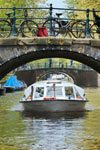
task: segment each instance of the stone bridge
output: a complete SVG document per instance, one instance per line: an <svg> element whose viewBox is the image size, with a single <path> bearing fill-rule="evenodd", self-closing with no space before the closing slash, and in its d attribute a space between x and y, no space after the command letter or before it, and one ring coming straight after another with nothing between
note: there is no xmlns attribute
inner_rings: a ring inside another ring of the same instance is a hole
<svg viewBox="0 0 100 150"><path fill-rule="evenodd" d="M44 58L63 58L75 60L80 62L84 64L89 66L99 73L100 73L100 40L88 39L72 39L57 37L43 37L23 38L19 38L11 37L13 38L0 39L0 79L1 79L8 73L14 69L22 65L32 61Z"/></svg>
<svg viewBox="0 0 100 150"><path fill-rule="evenodd" d="M90 70L87 69L87 70L72 68L40 68L36 69L28 70L24 70L16 71L15 75L16 74L19 80L24 80L27 85L28 86L35 82L39 80L44 79L49 76L48 75L48 74L59 73L64 74L66 76L68 75L74 82L76 84L82 87L96 87L100 86L98 84L98 76L97 72L93 71L92 69Z"/></svg>

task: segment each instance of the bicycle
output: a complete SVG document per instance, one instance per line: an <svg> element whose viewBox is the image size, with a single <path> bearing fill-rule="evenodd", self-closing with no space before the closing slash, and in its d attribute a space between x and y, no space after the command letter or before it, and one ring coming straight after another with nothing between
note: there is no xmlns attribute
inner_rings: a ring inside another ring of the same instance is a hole
<svg viewBox="0 0 100 150"><path fill-rule="evenodd" d="M90 31L90 35L93 39L100 38L100 17L97 15L96 14L95 10L93 8L93 19L94 17L93 24L91 26Z"/></svg>
<svg viewBox="0 0 100 150"><path fill-rule="evenodd" d="M38 24L30 19L28 19L28 15L26 7L24 10L24 20L22 20L20 24L16 27L15 26L15 30L17 37L19 34L20 32L22 37L27 37L36 36L38 31ZM0 22L0 37L8 37L12 34L13 30L13 17L11 17L12 13L6 13L7 17L5 21L5 19L1 19Z"/></svg>
<svg viewBox="0 0 100 150"><path fill-rule="evenodd" d="M44 22L42 27L43 31L43 33L46 37L47 35L45 35L44 28L45 28L47 29L48 36L51 35L51 31L52 31L52 35L57 36L57 35L61 35L65 37L67 36L67 37L71 38L72 36L76 38L78 38L82 36L82 30L81 30L83 27L83 22L80 18L80 20L74 19L72 19L68 21L66 21L60 18L60 16L63 14L61 13L56 13L57 18L52 18L52 26L50 26L51 20L50 22L50 17Z"/></svg>

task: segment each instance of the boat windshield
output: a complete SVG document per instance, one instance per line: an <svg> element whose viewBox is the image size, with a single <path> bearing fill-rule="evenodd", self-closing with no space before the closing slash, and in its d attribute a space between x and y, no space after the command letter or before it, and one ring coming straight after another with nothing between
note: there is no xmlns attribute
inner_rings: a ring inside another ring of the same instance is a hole
<svg viewBox="0 0 100 150"><path fill-rule="evenodd" d="M48 87L47 88L47 96L50 97L62 96L62 87L55 86L55 87L50 86Z"/></svg>
<svg viewBox="0 0 100 150"><path fill-rule="evenodd" d="M44 87L36 87L35 96L35 98L40 98L44 96Z"/></svg>

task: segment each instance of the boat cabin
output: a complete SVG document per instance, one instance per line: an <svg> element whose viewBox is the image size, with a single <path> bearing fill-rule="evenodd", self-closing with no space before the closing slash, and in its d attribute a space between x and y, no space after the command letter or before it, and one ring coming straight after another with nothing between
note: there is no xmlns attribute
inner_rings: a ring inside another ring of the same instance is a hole
<svg viewBox="0 0 100 150"><path fill-rule="evenodd" d="M54 80L50 81L46 80L47 81L43 81L37 82L35 83L30 86L25 90L23 100L51 100L49 99L53 100L55 99L59 100L63 99L61 100L86 100L84 92L84 90L76 85L72 83L65 81Z"/></svg>

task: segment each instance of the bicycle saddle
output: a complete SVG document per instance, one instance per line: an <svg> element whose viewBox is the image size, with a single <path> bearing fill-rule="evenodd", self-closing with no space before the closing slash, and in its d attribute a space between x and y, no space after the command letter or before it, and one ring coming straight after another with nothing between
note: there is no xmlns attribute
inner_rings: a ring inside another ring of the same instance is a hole
<svg viewBox="0 0 100 150"><path fill-rule="evenodd" d="M9 16L13 13L4 13L9 17L11 17Z"/></svg>
<svg viewBox="0 0 100 150"><path fill-rule="evenodd" d="M58 17L62 15L62 13L56 13L56 14Z"/></svg>

